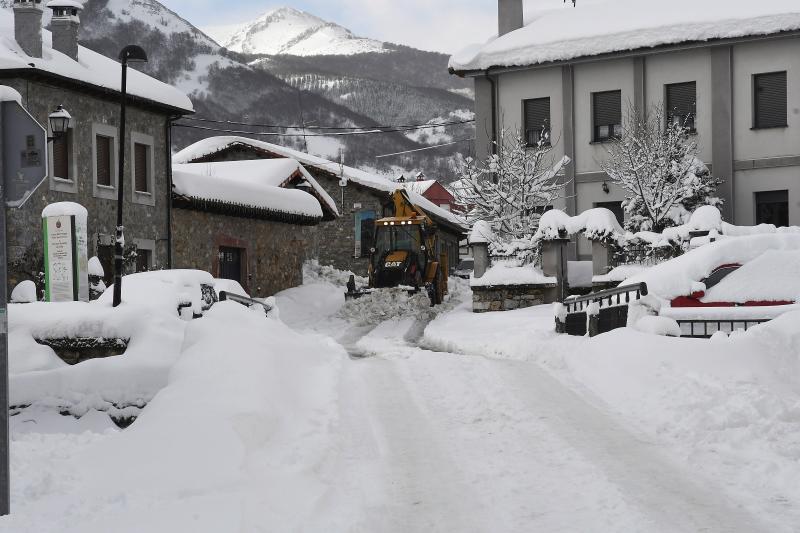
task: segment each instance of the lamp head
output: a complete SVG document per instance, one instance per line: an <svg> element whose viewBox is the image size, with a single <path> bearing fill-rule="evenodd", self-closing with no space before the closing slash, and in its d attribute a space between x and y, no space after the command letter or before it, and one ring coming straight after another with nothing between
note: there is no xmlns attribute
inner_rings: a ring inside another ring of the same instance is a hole
<svg viewBox="0 0 800 533"><path fill-rule="evenodd" d="M66 133L69 127L71 116L64 108L62 105L59 105L54 112L49 115L49 120L50 128L54 137L60 136Z"/></svg>
<svg viewBox="0 0 800 533"><path fill-rule="evenodd" d="M123 48L120 53L119 58L123 64L132 63L143 63L148 61L147 55L143 48L137 45L128 45Z"/></svg>

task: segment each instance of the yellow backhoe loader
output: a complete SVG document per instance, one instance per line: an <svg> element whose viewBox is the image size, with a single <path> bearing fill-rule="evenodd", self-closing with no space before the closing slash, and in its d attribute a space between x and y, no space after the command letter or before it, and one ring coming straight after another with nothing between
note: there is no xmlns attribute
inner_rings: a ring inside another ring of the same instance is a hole
<svg viewBox="0 0 800 533"><path fill-rule="evenodd" d="M375 240L370 250L369 279L369 290L357 290L353 277L348 283L347 299L357 298L378 289L395 288L404 288L413 293L423 290L427 292L432 306L441 303L448 291L448 257L440 241L434 221L420 208L413 204L405 190L399 189L392 194L393 215L376 221Z"/></svg>

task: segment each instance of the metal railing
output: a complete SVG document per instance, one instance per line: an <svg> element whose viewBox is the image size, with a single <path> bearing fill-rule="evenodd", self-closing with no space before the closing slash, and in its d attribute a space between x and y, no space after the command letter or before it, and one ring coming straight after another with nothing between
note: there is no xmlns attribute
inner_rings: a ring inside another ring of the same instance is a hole
<svg viewBox="0 0 800 533"><path fill-rule="evenodd" d="M675 320L681 328L682 333L682 337L695 338L710 338L715 332L722 331L726 333L731 333L738 330L746 331L750 328L770 321L772 319L750 319L746 320L740 319L726 319L722 320L716 319L711 319L707 320Z"/></svg>
<svg viewBox="0 0 800 533"><path fill-rule="evenodd" d="M255 306L259 306L264 309L266 315L268 315L273 308L269 305L261 301L251 298L231 293L222 290L219 294L219 301L232 301L251 308Z"/></svg>
<svg viewBox="0 0 800 533"><path fill-rule="evenodd" d="M648 289L646 283L639 283L641 284L631 285L609 289L588 294L589 295L565 299L563 303L567 310L568 314L573 313L582 312L592 303L599 303L601 307L607 302L607 306L624 305L629 304L631 300L631 294L635 294L634 300L637 300L644 296L648 295ZM613 302L616 298L616 303Z"/></svg>

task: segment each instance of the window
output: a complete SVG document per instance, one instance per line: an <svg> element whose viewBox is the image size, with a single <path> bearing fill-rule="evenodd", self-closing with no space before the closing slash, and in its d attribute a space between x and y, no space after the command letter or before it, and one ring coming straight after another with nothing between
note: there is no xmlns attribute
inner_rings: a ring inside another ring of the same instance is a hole
<svg viewBox="0 0 800 533"><path fill-rule="evenodd" d="M788 190L775 191L756 192L756 224L772 224L778 227L785 227L789 226L789 213Z"/></svg>
<svg viewBox="0 0 800 533"><path fill-rule="evenodd" d="M616 138L620 138L622 134L621 103L621 91L618 90L614 91L598 92L592 94L593 129L593 142L604 142Z"/></svg>
<svg viewBox="0 0 800 533"><path fill-rule="evenodd" d="M355 218L355 244L354 257L359 258L370 257L370 249L374 246L376 213L373 211L369 210L356 213Z"/></svg>
<svg viewBox="0 0 800 533"><path fill-rule="evenodd" d="M604 208L610 210L615 216L620 225L624 225L624 212L621 201L612 201L610 202L598 202L593 205L597 208Z"/></svg>
<svg viewBox="0 0 800 533"><path fill-rule="evenodd" d="M138 143L134 143L134 158L135 190L138 192L149 193L150 183L149 175L150 171L149 164L149 153L150 147L144 144Z"/></svg>
<svg viewBox="0 0 800 533"><path fill-rule="evenodd" d="M754 75L753 81L754 101L754 129L782 127L787 127L787 72L779 72Z"/></svg>
<svg viewBox="0 0 800 533"><path fill-rule="evenodd" d="M54 139L52 144L53 168L53 176L60 179L67 180L71 179L70 167L72 146L72 132L68 129L64 134Z"/></svg>
<svg viewBox="0 0 800 533"><path fill-rule="evenodd" d="M537 146L541 143L542 145L549 146L551 142L550 109L550 97L544 98L532 99L524 101L524 115L525 133L528 146Z"/></svg>
<svg viewBox="0 0 800 533"><path fill-rule="evenodd" d="M677 124L692 132L696 132L696 82L687 82L666 85L666 106L667 120L669 124Z"/></svg>
<svg viewBox="0 0 800 533"><path fill-rule="evenodd" d="M98 185L109 187L113 187L112 174L112 138L102 135L96 135L96 163L97 177L96 181Z"/></svg>
<svg viewBox="0 0 800 533"><path fill-rule="evenodd" d="M152 262L152 250L144 249L137 249L137 253L135 265L137 273L142 272L147 272L151 270Z"/></svg>

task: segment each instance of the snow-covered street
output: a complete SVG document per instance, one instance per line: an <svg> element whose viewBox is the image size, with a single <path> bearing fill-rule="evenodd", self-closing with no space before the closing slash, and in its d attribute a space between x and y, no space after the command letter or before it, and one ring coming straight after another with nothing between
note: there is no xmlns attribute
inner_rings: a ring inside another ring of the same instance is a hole
<svg viewBox="0 0 800 533"><path fill-rule="evenodd" d="M797 364L793 320L775 320L769 329L726 341L667 339L625 329L594 339L556 336L550 305L488 316L470 313L464 284L453 285L453 298L434 313L391 312L377 300L346 304L330 272L277 296L281 321L231 303L222 303L202 319L188 324L180 356L164 385L129 429L119 431L104 412L91 409L80 419L59 415L39 401L13 418L13 515L0 522L0 531L31 532L175 531L225 532L260 531L600 531L607 532L738 531L793 532L798 521L797 393L790 381L781 384L779 376Z"/></svg>

